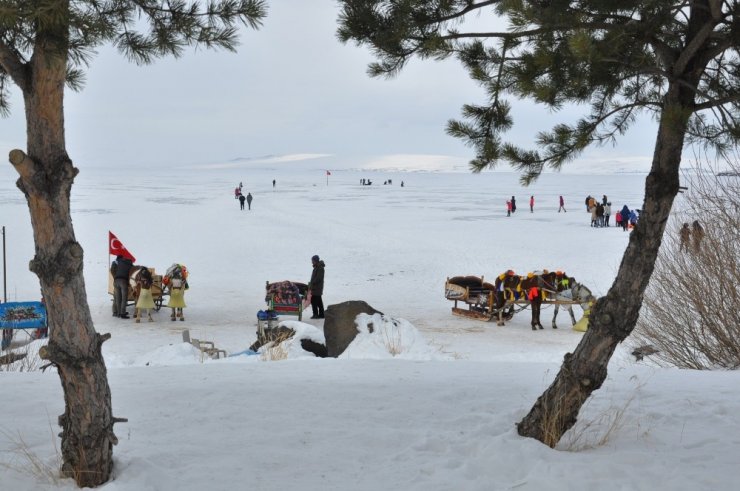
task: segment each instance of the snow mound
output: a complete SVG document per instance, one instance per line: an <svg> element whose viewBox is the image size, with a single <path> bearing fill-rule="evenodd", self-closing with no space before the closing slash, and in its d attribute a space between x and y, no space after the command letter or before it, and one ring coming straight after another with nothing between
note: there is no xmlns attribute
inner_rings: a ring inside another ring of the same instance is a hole
<svg viewBox="0 0 740 491"><path fill-rule="evenodd" d="M113 368L141 366L171 366L197 364L210 359L194 346L188 343L177 343L158 347L148 352L129 357L119 356L109 353L105 354L106 367Z"/></svg>
<svg viewBox="0 0 740 491"><path fill-rule="evenodd" d="M359 314L356 319L358 334L339 358L356 359L380 359L435 360L447 359L450 358L428 343L421 333L411 323L404 319L390 317L379 314Z"/></svg>
<svg viewBox="0 0 740 491"><path fill-rule="evenodd" d="M277 344L271 342L261 347L258 351L261 360L266 361L275 361L287 359L299 359L316 358L316 355L303 349L301 341L306 339L325 346L326 342L323 332L314 326L310 324L299 321L281 321L279 326L288 328L294 331L295 335Z"/></svg>

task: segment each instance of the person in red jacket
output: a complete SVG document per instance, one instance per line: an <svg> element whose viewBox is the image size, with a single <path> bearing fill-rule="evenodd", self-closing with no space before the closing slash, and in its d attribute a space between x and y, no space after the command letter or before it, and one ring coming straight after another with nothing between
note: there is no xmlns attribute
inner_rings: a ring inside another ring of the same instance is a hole
<svg viewBox="0 0 740 491"><path fill-rule="evenodd" d="M562 195L560 195L559 198L559 207L558 212L562 211L561 210L561 208L563 212L567 212L567 211L564 206L564 199Z"/></svg>
<svg viewBox="0 0 740 491"><path fill-rule="evenodd" d="M534 197L533 194L530 198L530 203L529 201L530 208L530 212L533 213L534 201Z"/></svg>

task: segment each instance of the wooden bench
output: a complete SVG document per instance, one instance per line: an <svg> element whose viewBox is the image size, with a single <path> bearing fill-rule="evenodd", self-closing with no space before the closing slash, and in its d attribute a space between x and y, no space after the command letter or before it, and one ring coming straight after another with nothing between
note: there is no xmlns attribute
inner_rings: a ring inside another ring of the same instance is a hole
<svg viewBox="0 0 740 491"><path fill-rule="evenodd" d="M195 338L191 338L189 330L185 330L182 332L183 342L191 344L205 354L212 358L215 356L216 359L220 358L222 353L224 358L227 356L226 351L221 349L216 348L213 342L200 340Z"/></svg>

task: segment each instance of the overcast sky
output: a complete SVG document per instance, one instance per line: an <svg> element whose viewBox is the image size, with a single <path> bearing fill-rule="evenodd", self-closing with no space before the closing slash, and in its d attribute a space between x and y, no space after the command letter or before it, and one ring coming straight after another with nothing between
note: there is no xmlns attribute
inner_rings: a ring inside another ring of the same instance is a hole
<svg viewBox="0 0 740 491"><path fill-rule="evenodd" d="M66 132L69 155L78 167L117 165L197 165L270 155L309 154L332 155L335 162L388 158L406 154L434 156L435 162L455 162L466 165L473 154L462 142L445 135L446 120L459 117L462 104L482 102L483 93L455 59L442 62L414 60L396 79L370 79L365 71L372 58L367 49L339 43L336 37L338 7L333 0L272 0L263 27L257 31L243 29L238 53L190 49L181 59L163 59L150 66L136 66L107 46L93 60L82 93L66 92ZM580 164L595 160L650 161L656 126L648 120L633 129L616 147L597 148L585 155ZM25 126L21 96L13 87L13 115L0 121L0 150L5 156L11 148L25 148ZM543 125L562 119L530 104L520 104L516 109L514 139L524 145ZM572 122L577 112L571 111L565 121Z"/></svg>

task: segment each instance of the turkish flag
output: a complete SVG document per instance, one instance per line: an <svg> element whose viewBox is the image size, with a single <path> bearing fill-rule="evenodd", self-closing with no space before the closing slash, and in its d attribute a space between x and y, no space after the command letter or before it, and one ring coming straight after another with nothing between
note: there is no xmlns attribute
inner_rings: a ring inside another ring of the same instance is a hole
<svg viewBox="0 0 740 491"><path fill-rule="evenodd" d="M109 231L109 252L110 254L118 256L118 255L129 258L134 264L136 261L135 257L133 256L113 233Z"/></svg>

